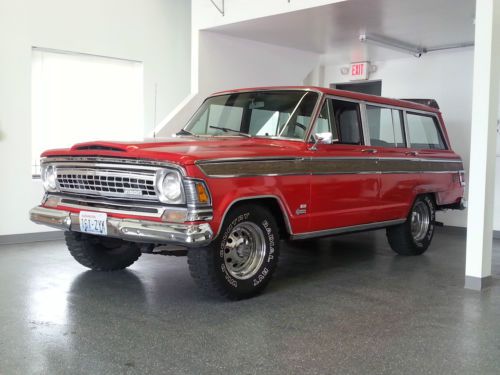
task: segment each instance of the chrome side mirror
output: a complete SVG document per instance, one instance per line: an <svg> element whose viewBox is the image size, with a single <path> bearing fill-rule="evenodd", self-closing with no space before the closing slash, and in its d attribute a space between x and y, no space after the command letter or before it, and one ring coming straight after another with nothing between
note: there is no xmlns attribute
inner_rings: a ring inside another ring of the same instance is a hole
<svg viewBox="0 0 500 375"><path fill-rule="evenodd" d="M310 149L311 150L316 150L318 144L331 144L334 142L333 135L331 132L326 132L322 133L313 133L314 144L313 145Z"/></svg>

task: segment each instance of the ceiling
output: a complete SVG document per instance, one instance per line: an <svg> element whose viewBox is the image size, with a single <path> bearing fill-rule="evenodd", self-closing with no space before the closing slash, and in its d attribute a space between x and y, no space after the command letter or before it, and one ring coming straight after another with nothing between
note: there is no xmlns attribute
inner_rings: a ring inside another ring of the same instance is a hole
<svg viewBox="0 0 500 375"><path fill-rule="evenodd" d="M404 57L407 53L372 45L367 45L359 41L359 34L364 31L369 34L377 34L420 46L429 47L474 41L474 26L475 0L349 0L344 2L246 21L220 26L210 30L236 37L324 54L328 63L344 63L348 61L370 60L375 61Z"/></svg>

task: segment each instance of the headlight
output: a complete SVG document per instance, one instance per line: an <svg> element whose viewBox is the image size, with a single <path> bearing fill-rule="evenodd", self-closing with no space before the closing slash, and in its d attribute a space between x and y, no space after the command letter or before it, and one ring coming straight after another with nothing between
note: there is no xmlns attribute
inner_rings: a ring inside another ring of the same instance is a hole
<svg viewBox="0 0 500 375"><path fill-rule="evenodd" d="M176 204L183 203L182 184L181 178L178 172L173 171L169 171L163 170L157 175L156 184L159 200L164 203Z"/></svg>
<svg viewBox="0 0 500 375"><path fill-rule="evenodd" d="M41 172L41 177L43 184L43 186L45 190L50 192L57 191L57 171L55 166L51 165L46 165L48 166L43 166Z"/></svg>

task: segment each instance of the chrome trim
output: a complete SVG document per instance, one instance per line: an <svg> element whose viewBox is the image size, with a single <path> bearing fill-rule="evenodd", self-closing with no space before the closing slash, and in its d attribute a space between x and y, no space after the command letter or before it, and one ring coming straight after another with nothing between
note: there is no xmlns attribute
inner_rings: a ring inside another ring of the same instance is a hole
<svg viewBox="0 0 500 375"><path fill-rule="evenodd" d="M47 195L47 199L53 199L57 200L57 205L82 210L86 210L112 213L128 215L145 216L143 217L161 218L167 208L159 206L147 205L138 203L128 204L118 203L111 201L107 201L88 199L79 197L51 195ZM140 211L141 208L147 210L156 211L156 213ZM119 208L126 206L132 208L125 210ZM70 201L82 202L82 204L71 203ZM109 208L109 206L114 207L116 208ZM104 207L99 207L100 205ZM92 205L85 205L90 204Z"/></svg>
<svg viewBox="0 0 500 375"><path fill-rule="evenodd" d="M209 98L214 97L232 94L241 93L257 92L264 91L296 91L298 92L303 91L314 92L324 96L324 94L322 91L314 88L308 87L297 87L292 86L288 87L278 87L274 88L272 87L268 87L258 88L260 87L244 89L230 90L218 92L212 94L208 96L205 100Z"/></svg>
<svg viewBox="0 0 500 375"><path fill-rule="evenodd" d="M425 116L434 118L438 126L437 127L439 133L445 146L444 152L445 151L447 151L451 150L451 145L449 144L444 132L443 125L437 113L433 112L427 112L418 110L408 109L407 108L405 115L406 119L409 112L410 113L411 113L419 115L420 114L425 115ZM412 148L410 143L409 142L408 147L408 148ZM420 150L428 150L426 149L417 149ZM437 150L439 151L443 151L444 150Z"/></svg>
<svg viewBox="0 0 500 375"><path fill-rule="evenodd" d="M147 159L119 158L95 156L46 156L41 159L41 163L67 163L72 164L76 162L80 166L96 167L100 166L114 168L121 165L127 165L128 168L141 169L152 167L174 168L179 170L184 177L186 175L186 171L181 165L169 162L159 160ZM88 164L81 164L83 163L90 163ZM109 162L109 165L105 164Z"/></svg>
<svg viewBox="0 0 500 375"><path fill-rule="evenodd" d="M427 158L421 157L414 158L396 157L384 157L378 156L374 157L360 156L344 156L322 157L309 157L287 156L272 156L270 157L255 157L251 158L245 157L220 158L214 159L201 159L196 161L195 164L204 164L219 163L236 162L259 161L299 161L318 160L322 161L335 160L356 160L360 159L365 160L371 160L375 159L380 160L392 160L415 161L445 162L462 162L462 158L448 159Z"/></svg>
<svg viewBox="0 0 500 375"><path fill-rule="evenodd" d="M315 107L312 112L303 138L276 137L254 136L248 138L262 138L284 140L290 141L289 140L306 143L311 129L314 122L320 109L319 104L322 100L325 94L320 90L312 88L300 88L302 87L295 88L292 87L288 88L261 88L223 91L215 93L206 97L197 109L190 117L187 122L188 125L197 114L200 109L207 100L214 97L242 93L246 93L268 91L280 91L311 92L319 94ZM205 135L195 135L195 137L227 137L222 135L217 136Z"/></svg>
<svg viewBox="0 0 500 375"><path fill-rule="evenodd" d="M410 148L411 146L409 134L409 131L408 122L406 110L403 110L403 120L404 130L405 134L406 148Z"/></svg>
<svg viewBox="0 0 500 375"><path fill-rule="evenodd" d="M212 206L212 197L209 189L206 183L203 179L193 178L183 178L184 192L187 206L191 208L203 208ZM195 186L196 183L202 183L208 196L208 203L202 203L198 202L198 193Z"/></svg>
<svg viewBox="0 0 500 375"><path fill-rule="evenodd" d="M325 100L325 95L324 93L320 93L320 95L315 106L312 113L311 114L311 120L306 130L304 139L302 140L306 143L311 143L311 137L315 127L324 102Z"/></svg>
<svg viewBox="0 0 500 375"><path fill-rule="evenodd" d="M371 140L370 136L369 127L366 111L366 103L362 101L359 105L360 113L361 126L362 130L363 144L366 146L371 146Z"/></svg>
<svg viewBox="0 0 500 375"><path fill-rule="evenodd" d="M296 161L294 160L301 161L307 159L303 157L291 156L278 156L274 157L272 156L270 157L254 157L250 158L246 157L236 157L226 158L206 159L202 159L195 161L195 164L202 164L223 163L233 162L252 161Z"/></svg>
<svg viewBox="0 0 500 375"><path fill-rule="evenodd" d="M364 100L341 96L325 93L324 92L321 101L321 106L327 98L328 99L339 100L354 103L358 103L360 107L360 112L362 129L363 133L364 145L371 145L369 134L369 128L366 115L366 105L374 106L402 111L405 125L405 129L406 147L401 147L401 149L410 148L409 136L406 115L406 111L422 114L435 117L439 125L439 129L447 150L451 150L451 147L446 140L444 136L443 127L438 115L439 112L420 110L422 109L414 109L409 107L390 105L368 101L369 100ZM314 118L314 122L310 129L308 137L306 137L307 143L311 143L310 137L316 123L319 111Z"/></svg>
<svg viewBox="0 0 500 375"><path fill-rule="evenodd" d="M337 228L318 231L313 232L309 232L297 234L292 234L291 237L292 240L296 240L313 238L339 234L367 230L378 229L390 226L398 225L404 223L407 219L398 219L394 220L373 223L344 227Z"/></svg>
<svg viewBox="0 0 500 375"><path fill-rule="evenodd" d="M78 166L70 167L64 167L56 163L48 163L57 167L57 191L65 193L81 194L89 196L108 197L157 201L159 197L156 187L157 172L151 171L146 172L138 171L132 171L126 168L102 168L98 167L92 168L86 168ZM126 188L125 184L133 184L137 186L136 188ZM145 181L144 183L132 182L133 179ZM130 194L131 190L137 191L140 195Z"/></svg>
<svg viewBox="0 0 500 375"><path fill-rule="evenodd" d="M292 235L292 229L288 214L284 204L279 196L273 195L256 195L258 196L253 196L240 198L236 199L229 204L222 216L220 222L223 223L230 209L237 203L242 201L262 199L263 198L271 198L275 199L278 203L280 207L282 214L284 218L286 228L288 233ZM215 239L220 233L222 227L222 223L218 229L218 231L214 236Z"/></svg>
<svg viewBox="0 0 500 375"><path fill-rule="evenodd" d="M213 237L213 231L208 223L194 224L182 224L164 223L144 220L122 219L107 217L107 226L108 236L136 242L147 242L169 244L177 244L189 247L196 247L208 245ZM50 226L55 228L80 232L80 228L79 215L68 211L53 209L38 206L30 210L30 220L36 223Z"/></svg>
<svg viewBox="0 0 500 375"><path fill-rule="evenodd" d="M201 206L197 207L193 206L189 207L154 205L149 205L136 202L124 203L120 203L112 201L106 201L79 197L81 196L59 195L47 194L44 199L44 203L49 199L56 200L56 206L72 208L80 210L84 210L118 214L157 218L161 218L170 211L185 212L186 221L209 221L213 219L213 210L212 206ZM131 209L119 209L127 205ZM83 204L72 203L68 201L80 202ZM157 212L140 211L142 209ZM114 206L116 208L109 208Z"/></svg>

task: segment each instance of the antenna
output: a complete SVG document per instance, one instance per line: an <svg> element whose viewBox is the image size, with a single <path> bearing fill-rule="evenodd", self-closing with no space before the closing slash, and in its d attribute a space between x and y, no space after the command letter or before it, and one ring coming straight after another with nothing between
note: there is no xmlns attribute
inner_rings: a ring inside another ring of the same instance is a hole
<svg viewBox="0 0 500 375"><path fill-rule="evenodd" d="M156 124L157 106L157 84L155 81L154 98L154 115L153 132L153 137L156 141Z"/></svg>

